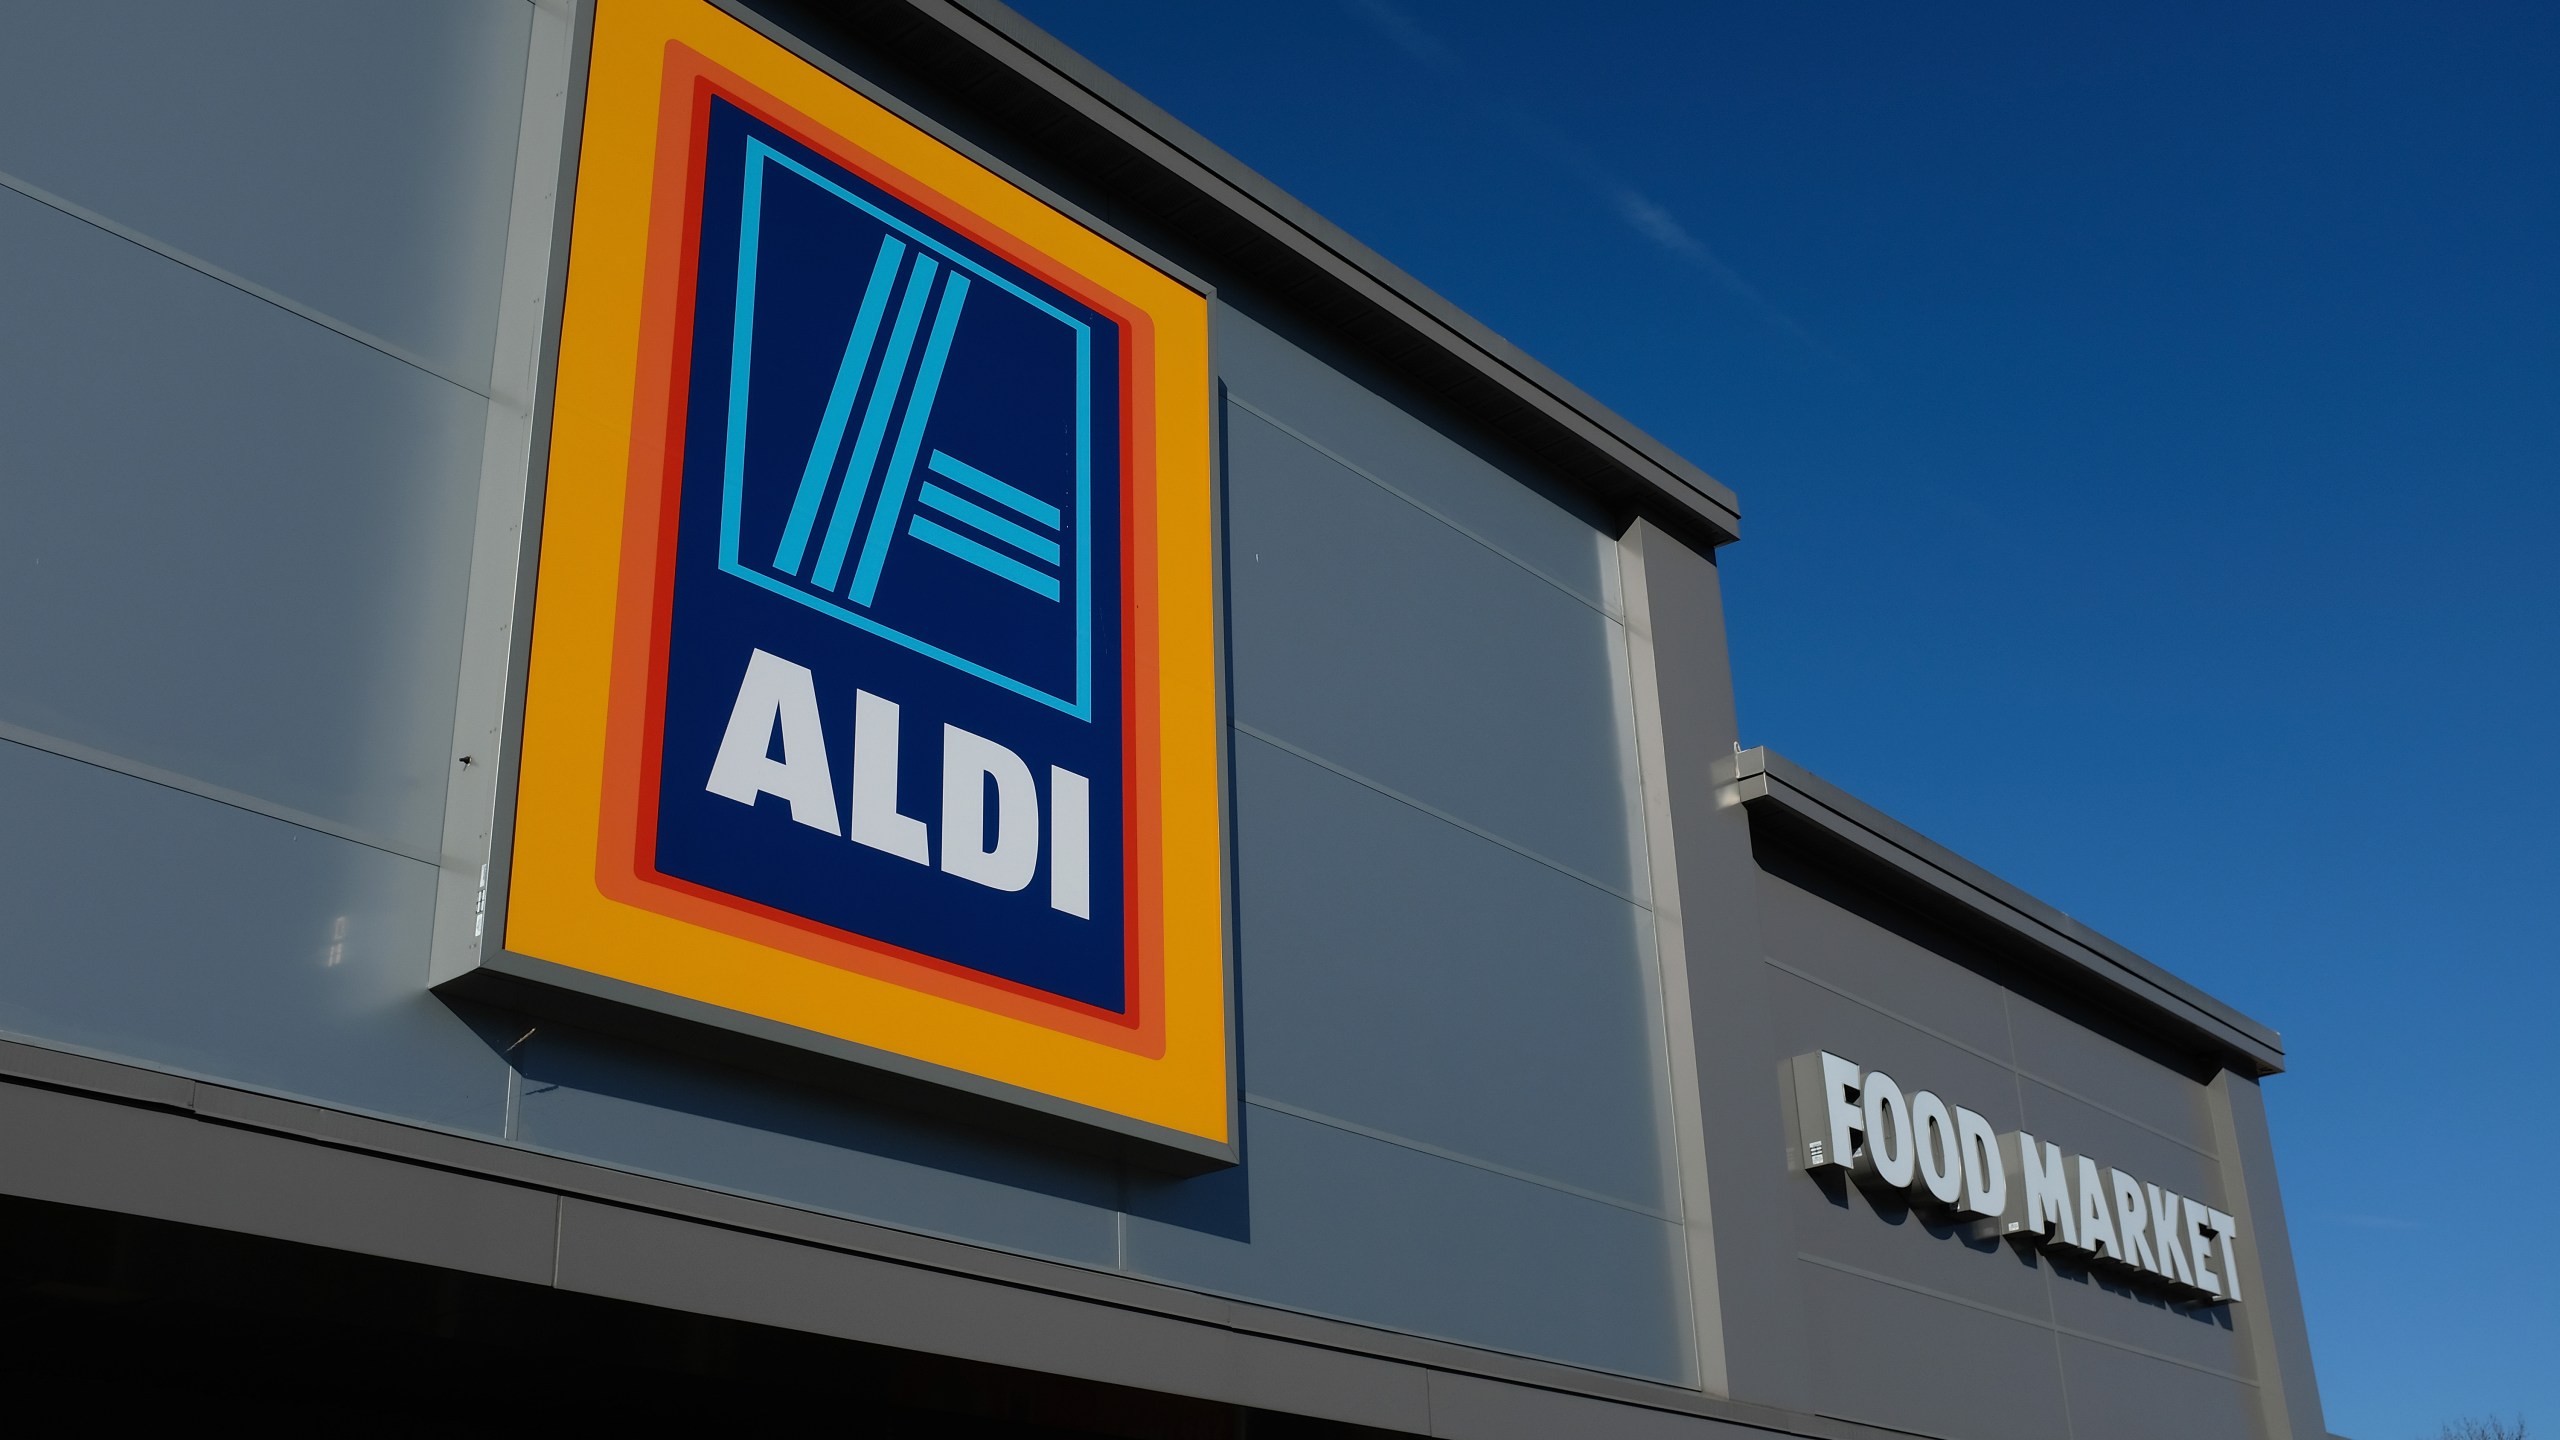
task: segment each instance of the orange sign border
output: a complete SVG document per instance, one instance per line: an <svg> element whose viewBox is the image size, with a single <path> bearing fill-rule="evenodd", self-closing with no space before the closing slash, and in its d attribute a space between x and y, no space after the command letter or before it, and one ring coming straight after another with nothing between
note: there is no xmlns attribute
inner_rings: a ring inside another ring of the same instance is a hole
<svg viewBox="0 0 2560 1440"><path fill-rule="evenodd" d="M506 950L710 1007L937 1066L1219 1145L1231 1142L1209 426L1207 297L700 0L607 0L595 22L560 348L504 929ZM698 220L699 120L716 92L1102 312L1123 326L1124 546L1129 581L1123 615L1130 1014L1080 1005L655 874L645 847L654 758L645 740L659 666L684 364L690 350L690 250Z"/></svg>

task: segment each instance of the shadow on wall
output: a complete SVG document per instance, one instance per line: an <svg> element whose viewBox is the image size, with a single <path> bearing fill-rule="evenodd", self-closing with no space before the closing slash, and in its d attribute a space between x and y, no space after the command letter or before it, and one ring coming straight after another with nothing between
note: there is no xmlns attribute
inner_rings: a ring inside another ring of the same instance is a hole
<svg viewBox="0 0 2560 1440"><path fill-rule="evenodd" d="M1231 1240L1251 1238L1241 1166L1181 1180L848 1093L811 1087L674 1050L559 1023L490 1011L455 1003L481 1041L514 1065L520 1078L509 1116L509 1138L534 1147L740 1193L1090 1263L1117 1264L1117 1214L1122 1209Z"/></svg>
<svg viewBox="0 0 2560 1440"><path fill-rule="evenodd" d="M1135 1216L1241 1243L1251 1243L1249 1188L1245 1164L1186 1178L1130 1171L1126 1192L1127 1210ZM1248 1132L1238 1137L1249 1147ZM1249 1106L1244 1129L1249 1132Z"/></svg>
<svg viewBox="0 0 2560 1440"><path fill-rule="evenodd" d="M1874 1191L1852 1183L1837 1170L1806 1175L1834 1207L1847 1210L1863 1207L1875 1219L1889 1226L1914 1226L1939 1241L1955 1243L1987 1255L2006 1249L2019 1265L2031 1271L2039 1267L2039 1256L2056 1280L2093 1286L2160 1312L2176 1314L2198 1324L2229 1331L2234 1327L2227 1305L2179 1306L2151 1288L2133 1285L2109 1271L2075 1264L2023 1242L1975 1234L1973 1222L1952 1220L1919 1209L1898 1193Z"/></svg>

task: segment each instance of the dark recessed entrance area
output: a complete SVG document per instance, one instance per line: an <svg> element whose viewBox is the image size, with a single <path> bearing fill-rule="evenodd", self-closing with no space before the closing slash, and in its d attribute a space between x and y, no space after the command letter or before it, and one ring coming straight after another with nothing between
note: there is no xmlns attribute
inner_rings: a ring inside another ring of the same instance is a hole
<svg viewBox="0 0 2560 1440"><path fill-rule="evenodd" d="M448 1434L460 1427L624 1427L644 1432L782 1422L857 1437L1111 1437L1115 1440L1347 1440L1386 1432L683 1313L335 1250L9 1196L0 1200L0 1369L22 1414L78 1414L86 1425L232 1418L296 1426L359 1425L373 1435Z"/></svg>

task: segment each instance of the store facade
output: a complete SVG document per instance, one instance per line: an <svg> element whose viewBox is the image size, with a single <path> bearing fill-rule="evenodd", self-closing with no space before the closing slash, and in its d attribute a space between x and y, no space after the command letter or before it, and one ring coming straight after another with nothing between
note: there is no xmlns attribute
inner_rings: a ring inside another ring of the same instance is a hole
<svg viewBox="0 0 2560 1440"><path fill-rule="evenodd" d="M15 924L0 969L0 1194L10 1198L12 1329L54 1385L125 1385L112 1356L187 1336L184 1390L441 1416L464 1404L726 1416L830 1402L895 1433L2324 1436L2258 1083L2284 1063L2274 1033L1737 735L1715 552L1740 534L1734 495L998 5L479 0L402 6L34 7L0 21L0 279L7 637L0 640L0 877Z"/></svg>

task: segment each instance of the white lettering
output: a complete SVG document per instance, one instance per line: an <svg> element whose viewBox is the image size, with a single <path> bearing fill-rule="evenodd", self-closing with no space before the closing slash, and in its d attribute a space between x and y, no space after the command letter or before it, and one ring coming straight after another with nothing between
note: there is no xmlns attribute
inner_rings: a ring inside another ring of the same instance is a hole
<svg viewBox="0 0 2560 1440"><path fill-rule="evenodd" d="M2008 1188L2007 1167L2003 1164L1999 1142L1989 1122L1980 1114L1959 1106L1954 1111L1958 1142L1963 1158L1964 1188L1960 1209L1963 1214L1985 1218L1998 1216L2006 1206Z"/></svg>
<svg viewBox="0 0 2560 1440"><path fill-rule="evenodd" d="M2157 1240L2159 1273L2176 1285L2194 1287L2195 1278L2185 1250L2179 1239L2180 1212L2183 1202L2178 1194L2146 1185L2153 1234Z"/></svg>
<svg viewBox="0 0 2560 1440"><path fill-rule="evenodd" d="M1894 1079L1881 1070L1868 1072L1861 1083L1865 1145L1853 1168L1860 1179L1892 1190L1907 1189L1913 1181L1916 1147L1908 1102Z"/></svg>
<svg viewBox="0 0 2560 1440"><path fill-rule="evenodd" d="M1955 1206L1961 1195L1961 1161L1954 1121L1943 1101L1930 1091L1918 1091L1911 1099L1914 1150L1919 1184L1928 1196L1943 1206Z"/></svg>
<svg viewBox="0 0 2560 1440"><path fill-rule="evenodd" d="M2236 1218L2219 1211L2208 1211L2209 1220L2217 1239L2222 1266L2222 1299L2228 1302L2237 1302L2241 1299L2236 1260Z"/></svg>
<svg viewBox="0 0 2560 1440"><path fill-rule="evenodd" d="M2213 1239L2210 1228L2213 1212L2189 1200L2184 1207L2184 1225L2190 1261L2197 1288L2218 1299L2225 1291L2223 1279L2211 1269Z"/></svg>
<svg viewBox="0 0 2560 1440"><path fill-rule="evenodd" d="M1037 790L1031 771L1021 758L1003 745L947 723L944 728L942 824L942 869L947 873L1006 892L1027 888L1037 868L1040 837ZM987 783L995 785L996 817L994 845L986 844Z"/></svg>
<svg viewBox="0 0 2560 1440"><path fill-rule="evenodd" d="M2097 1259L2121 1259L2122 1250L2111 1215L2104 1182L2097 1164L2086 1156L2073 1157L2076 1176L2077 1217L2079 1226L2079 1247Z"/></svg>
<svg viewBox="0 0 2560 1440"><path fill-rule="evenodd" d="M2124 1248L2123 1259L2128 1264L2153 1273L2159 1273L2159 1265L2148 1231L2146 1202L2141 1183L2121 1169L2109 1169L2108 1176L2117 1221Z"/></svg>
<svg viewBox="0 0 2560 1440"><path fill-rule="evenodd" d="M752 807L764 793L785 798L796 822L832 834L839 833L837 807L810 670L759 649L753 651L705 789ZM781 734L782 759L771 759L770 751L777 723Z"/></svg>
<svg viewBox="0 0 2560 1440"><path fill-rule="evenodd" d="M924 866L931 864L926 823L898 811L900 734L899 705L866 691L857 691L852 785L846 833L854 841Z"/></svg>
<svg viewBox="0 0 2560 1440"><path fill-rule="evenodd" d="M1050 902L1052 909L1081 918L1091 919L1089 782L1086 776L1052 765L1050 772Z"/></svg>
<svg viewBox="0 0 2560 1440"><path fill-rule="evenodd" d="M2068 1188L2064 1157L2057 1143L2039 1144L2030 1133L2015 1130L1998 1137L2003 1161L2017 1181L2001 1218L2001 1231L2075 1250L2078 1245L2078 1234Z"/></svg>
<svg viewBox="0 0 2560 1440"><path fill-rule="evenodd" d="M2220 1304L2238 1300L2236 1219L2025 1132L1996 1133L1986 1117L1922 1089L1907 1092L1890 1076L1826 1051L1794 1056L1788 1066L1799 1160L1806 1171L1846 1168L1865 1188L1905 1192L1915 1204L1934 1204L1983 1222L1968 1228L1977 1239L2000 1236L2093 1264L2151 1276L2180 1304Z"/></svg>

